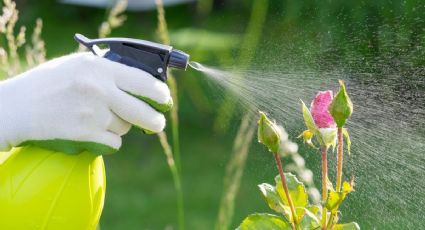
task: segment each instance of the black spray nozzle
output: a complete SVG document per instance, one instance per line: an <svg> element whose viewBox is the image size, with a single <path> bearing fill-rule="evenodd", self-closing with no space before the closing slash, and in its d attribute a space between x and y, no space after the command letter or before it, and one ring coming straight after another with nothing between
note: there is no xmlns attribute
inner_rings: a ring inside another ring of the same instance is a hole
<svg viewBox="0 0 425 230"><path fill-rule="evenodd" d="M75 34L75 40L89 49L96 55L102 56L110 60L117 62L143 70L151 74L155 77L163 81L167 80L167 66L185 70L189 61L189 55L179 50L174 49L170 46L142 40L126 38L112 38L90 39L80 34ZM109 46L109 52L104 53L96 46L102 44Z"/></svg>

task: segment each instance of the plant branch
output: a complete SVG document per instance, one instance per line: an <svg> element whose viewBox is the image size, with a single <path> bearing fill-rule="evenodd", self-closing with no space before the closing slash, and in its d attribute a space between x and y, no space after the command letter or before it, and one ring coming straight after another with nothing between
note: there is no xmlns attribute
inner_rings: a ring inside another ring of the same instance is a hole
<svg viewBox="0 0 425 230"><path fill-rule="evenodd" d="M294 229L298 229L299 228L298 223L298 219L296 213L295 207L292 200L288 187L285 174L284 173L280 158L278 154L279 153L275 153L273 154L276 162L277 167L279 171L280 176L284 191L285 191L286 197L291 210L293 222L294 224Z"/></svg>

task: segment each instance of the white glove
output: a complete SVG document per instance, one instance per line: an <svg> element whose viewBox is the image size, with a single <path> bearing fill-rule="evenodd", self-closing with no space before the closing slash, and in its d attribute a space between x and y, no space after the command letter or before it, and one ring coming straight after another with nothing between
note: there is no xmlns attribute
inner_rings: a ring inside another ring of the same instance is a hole
<svg viewBox="0 0 425 230"><path fill-rule="evenodd" d="M77 53L52 60L9 80L0 82L0 151L6 151L13 147L28 144L34 144L69 153L78 153L85 150L93 151L98 154L106 154L116 152L121 147L121 136L128 132L132 125L153 132L161 132L165 126L165 116L144 101L154 104L158 110L171 107L172 101L167 85L149 74L136 68L126 66L89 53Z"/></svg>

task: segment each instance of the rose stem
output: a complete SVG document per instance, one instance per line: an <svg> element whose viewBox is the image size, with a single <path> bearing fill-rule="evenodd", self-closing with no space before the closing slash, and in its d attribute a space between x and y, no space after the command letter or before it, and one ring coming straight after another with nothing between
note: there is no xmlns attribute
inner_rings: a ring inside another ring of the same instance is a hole
<svg viewBox="0 0 425 230"><path fill-rule="evenodd" d="M327 210L325 206L325 201L326 203L328 193L327 182L328 169L327 164L327 152L328 148L326 146L322 146L321 148L322 156L322 204L322 230L326 230L327 220Z"/></svg>
<svg viewBox="0 0 425 230"><path fill-rule="evenodd" d="M336 186L336 190L337 192L341 192L342 177L343 161L343 137L342 128L338 128L337 135L338 140L337 155L337 173ZM336 219L337 212L335 211L333 211L328 224L328 227L332 227L334 223L333 224L335 217Z"/></svg>
<svg viewBox="0 0 425 230"><path fill-rule="evenodd" d="M278 168L281 180L286 196L287 200L290 207L293 218L294 225L295 225L294 229L298 229L297 217L294 205L291 198L287 184L286 178L284 173L279 155L276 153L273 154Z"/></svg>

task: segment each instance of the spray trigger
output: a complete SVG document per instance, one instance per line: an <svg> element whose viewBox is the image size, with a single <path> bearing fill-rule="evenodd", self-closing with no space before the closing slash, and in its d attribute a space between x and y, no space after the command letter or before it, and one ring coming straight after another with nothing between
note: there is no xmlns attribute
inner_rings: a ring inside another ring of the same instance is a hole
<svg viewBox="0 0 425 230"><path fill-rule="evenodd" d="M143 40L124 38L112 38L90 39L80 34L75 34L75 40L89 49L93 54L104 57L110 60L143 70L147 72L162 81L166 81L167 77L167 68L171 67L185 70L189 62L189 55L179 50L174 49L170 46ZM98 47L99 44L107 45L110 49L106 52Z"/></svg>

